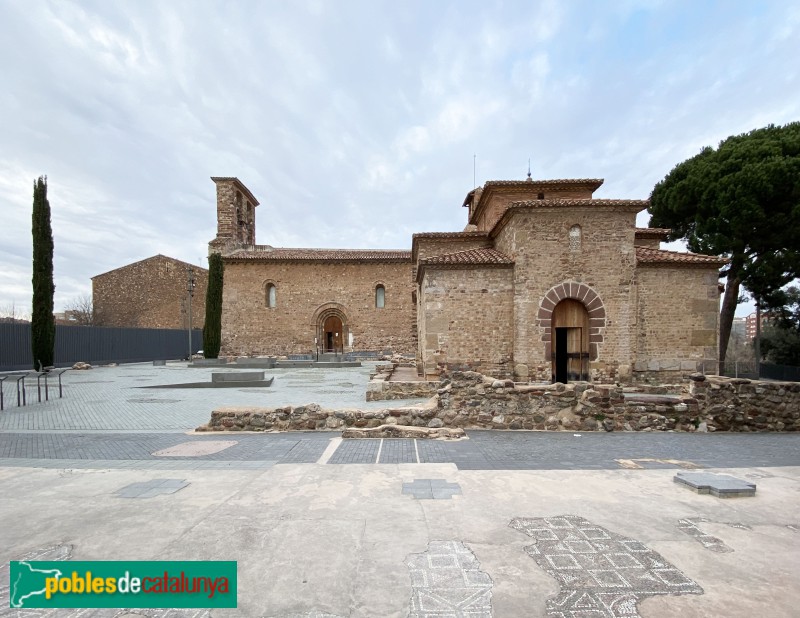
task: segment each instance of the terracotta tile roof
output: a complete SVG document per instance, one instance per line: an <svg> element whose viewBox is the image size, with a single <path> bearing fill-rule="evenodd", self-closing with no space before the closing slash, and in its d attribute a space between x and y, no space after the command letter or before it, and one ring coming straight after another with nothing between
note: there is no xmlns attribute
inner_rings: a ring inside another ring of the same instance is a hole
<svg viewBox="0 0 800 618"><path fill-rule="evenodd" d="M420 265L459 265L463 264L476 265L510 265L514 263L512 259L506 255L492 248L479 248L431 257L420 260Z"/></svg>
<svg viewBox="0 0 800 618"><path fill-rule="evenodd" d="M416 233L412 235L412 238L469 238L488 237L488 232L482 231L463 231L461 232L430 232Z"/></svg>
<svg viewBox="0 0 800 618"><path fill-rule="evenodd" d="M547 189L584 187L588 188L593 192L597 190L603 183L605 179L598 179L584 178L582 179L561 179L539 180L525 179L527 180L494 180L486 181L483 185L472 190L468 193L462 205L467 207L477 191L483 192L485 189L498 188L516 188L523 189L528 188Z"/></svg>
<svg viewBox="0 0 800 618"><path fill-rule="evenodd" d="M635 238L664 238L670 234L673 230L666 228L636 228L635 233Z"/></svg>
<svg viewBox="0 0 800 618"><path fill-rule="evenodd" d="M506 187L524 187L535 186L533 187L559 186L570 187L592 185L596 191L603 183L605 179L589 178L584 178L580 179L552 179L534 180L530 179L522 180L493 180L485 182L484 187L489 186Z"/></svg>
<svg viewBox="0 0 800 618"><path fill-rule="evenodd" d="M635 249L637 262L642 263L699 265L720 266L727 264L729 260L717 256L713 256L684 252L676 252L637 246Z"/></svg>
<svg viewBox="0 0 800 618"><path fill-rule="evenodd" d="M607 199L559 199L528 200L510 203L509 209L542 208L566 207L585 206L600 207L604 206L638 208L641 210L646 209L649 205L649 200Z"/></svg>
<svg viewBox="0 0 800 618"><path fill-rule="evenodd" d="M257 245L246 248L236 250L223 256L226 261L271 261L307 262L311 261L336 262L411 262L411 252L403 250L369 250L335 249L293 248L275 248L265 245Z"/></svg>

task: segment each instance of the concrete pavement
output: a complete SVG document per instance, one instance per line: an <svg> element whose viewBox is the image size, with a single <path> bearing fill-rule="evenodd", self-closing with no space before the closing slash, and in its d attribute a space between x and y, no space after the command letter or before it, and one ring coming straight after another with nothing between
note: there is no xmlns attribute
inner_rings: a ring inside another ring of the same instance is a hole
<svg viewBox="0 0 800 618"><path fill-rule="evenodd" d="M197 379L205 370L134 365L70 375L67 398L0 413L0 571L13 559L130 560L238 560L239 606L236 610L64 610L34 614L80 618L247 616L295 617L596 616L797 616L800 590L795 584L800 561L800 436L789 434L735 434L470 432L466 441L378 440L341 441L334 433L253 434L191 434L216 405L270 400L266 406L318 402L333 407L361 405L369 370L287 370L276 378L277 389L179 391L148 391L137 386ZM677 470L694 467L727 474L757 483L756 497L724 500L694 493L672 481ZM0 572L0 617L35 615L8 607L8 577Z"/></svg>
<svg viewBox="0 0 800 618"><path fill-rule="evenodd" d="M557 531L561 516L572 515L589 522L594 534L620 535L643 546L644 551L628 544L631 558L614 551L616 564L597 571L605 578L622 576L629 585L607 585L605 598L634 599L640 616L795 616L800 598L795 576L800 568L799 468L739 468L734 474L758 483L757 497L725 500L693 493L671 481L675 470L556 471L463 471L450 464L351 465L279 464L265 470L185 470L181 471L0 469L0 542L2 563L33 550L59 544L72 546L71 559L191 559L238 560L239 609L211 611L213 616L309 616L316 612L338 616L408 616L414 599L431 599L411 577L407 558L431 551L431 542L458 543L472 553L480 571L489 577L491 616L547 616L547 600L559 597L559 570L542 568L527 550L536 540L509 525L515 518L548 518ZM668 566L655 570L670 583L645 593L630 575L638 551L655 552ZM189 482L181 491L149 498L123 498L116 493L131 483L166 477ZM460 486L462 495L428 500L403 493L403 484L420 478L441 480ZM713 551L686 532L686 520L731 550ZM449 578L435 594L445 597L463 593ZM431 612L431 616L467 614ZM575 545L575 557L586 550Z"/></svg>

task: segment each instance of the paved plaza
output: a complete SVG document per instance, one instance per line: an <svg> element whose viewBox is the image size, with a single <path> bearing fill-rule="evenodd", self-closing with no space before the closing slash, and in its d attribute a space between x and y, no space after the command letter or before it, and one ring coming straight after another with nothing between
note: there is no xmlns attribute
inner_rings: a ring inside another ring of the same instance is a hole
<svg viewBox="0 0 800 618"><path fill-rule="evenodd" d="M217 405L297 405L314 402L330 407L393 407L407 402L362 402L370 368L267 371L276 378L271 389L147 390L138 386L207 380L211 371L174 364L162 367L132 365L65 374L66 397L22 408L10 407L0 414L0 571L13 559L106 560L238 560L239 593L237 610L62 610L46 615L75 617L174 616L362 617L545 616L551 617L794 616L800 601L796 580L800 558L800 436L787 434L573 433L469 431L467 440L341 439L339 432L193 434ZM725 499L697 493L672 480L676 473L694 470L733 476L758 486L755 496ZM9 608L8 575L0 572L0 617L29 615Z"/></svg>

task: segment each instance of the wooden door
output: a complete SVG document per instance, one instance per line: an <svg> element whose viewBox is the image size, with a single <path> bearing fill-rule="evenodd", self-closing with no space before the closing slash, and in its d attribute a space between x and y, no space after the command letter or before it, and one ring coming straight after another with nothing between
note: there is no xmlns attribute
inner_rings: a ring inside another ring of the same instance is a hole
<svg viewBox="0 0 800 618"><path fill-rule="evenodd" d="M589 379L589 318L588 313L583 304L576 300L570 299L563 299L555 308L552 315L551 328L552 363L552 381L564 382L581 380L585 381Z"/></svg>
<svg viewBox="0 0 800 618"><path fill-rule="evenodd" d="M324 334L323 339L326 352L343 351L343 327L341 319L335 316L331 316L325 319L323 327Z"/></svg>

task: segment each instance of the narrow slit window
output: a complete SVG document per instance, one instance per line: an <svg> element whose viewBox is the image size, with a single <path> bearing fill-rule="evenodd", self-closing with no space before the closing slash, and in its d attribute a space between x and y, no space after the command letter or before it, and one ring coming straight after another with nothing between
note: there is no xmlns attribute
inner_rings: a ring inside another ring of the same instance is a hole
<svg viewBox="0 0 800 618"><path fill-rule="evenodd" d="M569 231L569 245L570 251L580 251L581 247L582 234L581 233L581 227L578 225L573 225Z"/></svg>
<svg viewBox="0 0 800 618"><path fill-rule="evenodd" d="M377 285L375 291L375 307L379 309L384 308L385 304L385 289L383 285Z"/></svg>
<svg viewBox="0 0 800 618"><path fill-rule="evenodd" d="M276 308L277 301L276 286L271 283L267 285L266 295L267 307L272 308Z"/></svg>

